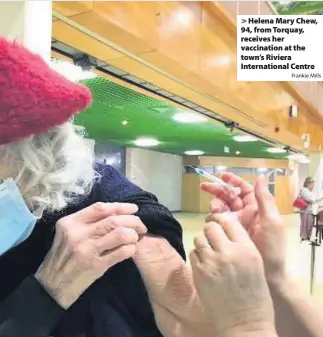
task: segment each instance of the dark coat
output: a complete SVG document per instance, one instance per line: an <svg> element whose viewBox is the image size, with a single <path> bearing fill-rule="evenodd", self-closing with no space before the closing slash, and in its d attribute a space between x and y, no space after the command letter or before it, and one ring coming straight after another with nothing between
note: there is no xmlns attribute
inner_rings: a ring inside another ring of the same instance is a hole
<svg viewBox="0 0 323 337"><path fill-rule="evenodd" d="M91 286L75 304L67 311L62 310L57 304L42 288L33 276L51 247L55 233L55 225L58 219L88 206L98 201L103 202L128 202L137 204L139 208L138 215L147 227L149 233L164 237L185 258L182 240L182 228L172 215L164 206L160 205L154 196L142 190L127 180L111 167L103 165L97 165L97 171L103 176L95 185L87 198L57 214L47 214L37 224L31 236L24 242L0 257L0 337L114 337L162 337L156 325L146 290L138 270L131 258L109 269L104 276Z"/></svg>

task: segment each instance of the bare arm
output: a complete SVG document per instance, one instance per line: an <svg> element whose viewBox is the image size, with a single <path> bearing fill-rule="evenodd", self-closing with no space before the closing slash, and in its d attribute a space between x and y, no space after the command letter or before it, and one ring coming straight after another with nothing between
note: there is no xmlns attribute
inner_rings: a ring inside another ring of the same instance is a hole
<svg viewBox="0 0 323 337"><path fill-rule="evenodd" d="M140 242L138 246L138 252L134 258L134 260L140 272L147 289L152 306L154 311L156 322L162 334L166 337L215 337L213 331L213 327L211 323L207 318L202 308L193 283L191 268L165 239L157 237L145 236Z"/></svg>
<svg viewBox="0 0 323 337"><path fill-rule="evenodd" d="M279 337L318 337L322 336L323 326L323 312L320 313L319 309L315 305L309 296L302 293L298 287L289 278L277 284L270 284L270 288L275 310L276 327Z"/></svg>

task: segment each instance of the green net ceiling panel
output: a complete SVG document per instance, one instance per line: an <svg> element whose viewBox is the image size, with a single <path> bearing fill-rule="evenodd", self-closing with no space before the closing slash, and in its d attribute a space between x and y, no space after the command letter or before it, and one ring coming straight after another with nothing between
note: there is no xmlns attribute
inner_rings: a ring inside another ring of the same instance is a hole
<svg viewBox="0 0 323 337"><path fill-rule="evenodd" d="M134 140L141 137L155 137L162 143L152 149L164 152L183 155L186 150L199 150L204 151L206 155L251 157L258 158L284 158L284 154L273 155L265 151L268 145L261 142L238 143L233 140L230 131L225 127L216 122L208 121L203 123L189 124L178 123L172 119L173 115L178 112L177 108L160 101L138 93L102 78L96 78L82 82L91 89L93 96L93 103L91 107L76 118L76 122L86 128L89 137L96 140L112 142L124 146L134 146ZM229 153L225 152L225 147L229 148Z"/></svg>

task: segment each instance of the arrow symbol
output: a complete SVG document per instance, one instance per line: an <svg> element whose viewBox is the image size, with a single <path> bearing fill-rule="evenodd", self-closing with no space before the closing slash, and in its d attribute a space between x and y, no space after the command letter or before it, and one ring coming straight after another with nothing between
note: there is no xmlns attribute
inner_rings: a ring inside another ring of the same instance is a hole
<svg viewBox="0 0 323 337"><path fill-rule="evenodd" d="M246 19L242 19L242 23L246 23L248 21Z"/></svg>

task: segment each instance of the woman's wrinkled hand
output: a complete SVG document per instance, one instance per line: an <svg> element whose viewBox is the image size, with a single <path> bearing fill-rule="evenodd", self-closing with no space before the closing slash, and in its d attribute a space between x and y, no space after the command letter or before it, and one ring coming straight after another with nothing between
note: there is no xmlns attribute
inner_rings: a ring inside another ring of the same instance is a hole
<svg viewBox="0 0 323 337"><path fill-rule="evenodd" d="M270 334L275 335L274 320L274 310L264 272L263 262L259 252L244 228L237 220L227 221L221 216L213 216L218 221L207 224L203 234L195 238L195 248L190 255L195 286L207 313L212 315L216 331L215 336L244 336L244 333L256 333L260 336Z"/></svg>
<svg viewBox="0 0 323 337"><path fill-rule="evenodd" d="M89 207L59 220L56 225L56 232L53 244L50 250L35 276L50 295L65 309L71 306L88 287L105 273L112 266L135 255L139 237L148 231L139 218L133 215L139 210L135 204L115 203L97 203Z"/></svg>
<svg viewBox="0 0 323 337"><path fill-rule="evenodd" d="M242 192L239 196L233 197L227 192L225 188L217 184L203 183L201 187L203 191L210 193L214 197L210 203L210 213L206 220L207 222L214 221L216 215L220 213L227 214L241 222L247 231L250 237L260 252L264 262L266 276L269 283L279 283L283 281L286 276L285 270L286 254L286 233L284 225L273 196L269 190L264 176L258 177L255 184L255 188L241 178L229 173L222 174L222 179L231 185L240 187Z"/></svg>

